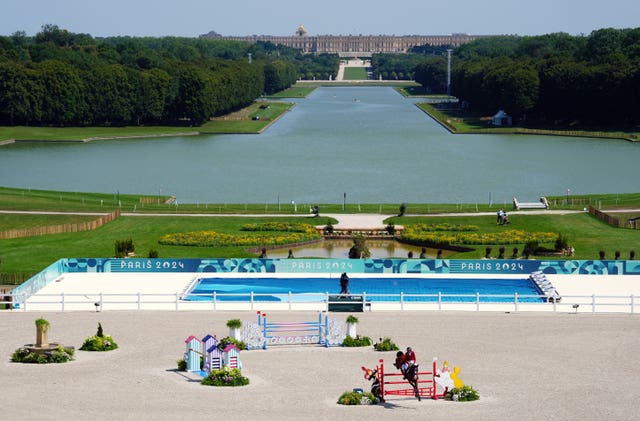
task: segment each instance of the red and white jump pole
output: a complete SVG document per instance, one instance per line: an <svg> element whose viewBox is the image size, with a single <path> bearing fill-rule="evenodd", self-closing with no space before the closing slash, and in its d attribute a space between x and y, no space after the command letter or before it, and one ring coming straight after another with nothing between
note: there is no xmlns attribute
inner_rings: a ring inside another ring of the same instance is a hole
<svg viewBox="0 0 640 421"><path fill-rule="evenodd" d="M384 403L386 395L415 396L415 391L412 387L407 389L388 389L386 385L399 385L397 384L407 385L408 381L401 379L395 380L391 379L403 375L400 373L385 373L384 368L384 360L380 359L377 367L378 373L378 378L380 386L380 397ZM426 397L435 400L443 398L446 391L442 393L437 393L435 380L436 374L436 359L433 359L432 372L418 372L418 392L421 397ZM420 379L425 376L427 379Z"/></svg>

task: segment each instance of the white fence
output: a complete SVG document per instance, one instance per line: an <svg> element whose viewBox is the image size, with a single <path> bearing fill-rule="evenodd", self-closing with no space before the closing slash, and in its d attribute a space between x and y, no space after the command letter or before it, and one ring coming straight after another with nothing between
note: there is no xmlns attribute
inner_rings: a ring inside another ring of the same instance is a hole
<svg viewBox="0 0 640 421"><path fill-rule="evenodd" d="M14 302L1 304L12 304L13 311L100 311L123 310L160 310L183 311L198 310L203 311L234 310L301 310L328 311L329 293L282 294L261 292L257 294L252 292L240 294L189 294L190 300L185 300L182 293L167 294L139 293L118 294L112 293L37 294L30 297L22 304L20 297L14 296ZM636 313L640 308L634 295L618 296L589 295L585 296L563 296L560 302L544 302L540 295L483 295L479 294L465 295L427 294L366 294L361 294L369 311L412 311L417 310L440 311L487 311L520 312L532 311L547 312Z"/></svg>

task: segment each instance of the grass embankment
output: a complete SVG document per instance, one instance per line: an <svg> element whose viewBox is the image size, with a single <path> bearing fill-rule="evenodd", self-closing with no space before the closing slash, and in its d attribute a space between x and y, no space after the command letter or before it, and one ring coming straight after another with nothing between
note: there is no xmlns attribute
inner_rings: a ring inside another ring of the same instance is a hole
<svg viewBox="0 0 640 421"><path fill-rule="evenodd" d="M419 103L418 107L433 118L450 131L457 134L487 134L491 133L498 134L517 134L563 136L620 139L636 142L640 141L640 132L631 130L627 131L623 130L603 129L597 130L574 128L568 128L564 129L555 127L551 128L547 127L516 125L508 127L496 127L491 125L491 116L482 115L467 110L453 109L437 109L434 105L427 103Z"/></svg>
<svg viewBox="0 0 640 421"><path fill-rule="evenodd" d="M260 133L270 124L291 108L295 104L280 102L257 102L237 112L223 117L215 118L199 127L164 126L124 127L63 127L65 128L20 126L0 127L0 141L12 139L18 141L86 141L106 139L133 138L155 138L167 136L194 135L216 133ZM259 116L260 120L254 120L254 116Z"/></svg>

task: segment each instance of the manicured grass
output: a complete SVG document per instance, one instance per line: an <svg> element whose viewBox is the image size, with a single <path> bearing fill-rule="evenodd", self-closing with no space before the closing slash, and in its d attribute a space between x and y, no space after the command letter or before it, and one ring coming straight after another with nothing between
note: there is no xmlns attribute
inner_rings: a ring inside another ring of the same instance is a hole
<svg viewBox="0 0 640 421"><path fill-rule="evenodd" d="M253 104L237 112L221 117L217 117L201 126L199 129L201 133L243 133L247 134L254 133L259 133L283 114L295 105L287 102L260 101Z"/></svg>
<svg viewBox="0 0 640 421"><path fill-rule="evenodd" d="M297 98L306 97L317 88L313 86L305 86L295 85L285 90L268 96L268 98Z"/></svg>
<svg viewBox="0 0 640 421"><path fill-rule="evenodd" d="M94 138L115 138L156 137L169 135L186 134L198 134L198 128L188 127L156 126L148 126L140 127L136 126L116 127L61 127L63 128L49 127L15 126L8 127L6 126L0 126L0 141L9 139L24 140L52 141L69 140L77 141Z"/></svg>
<svg viewBox="0 0 640 421"><path fill-rule="evenodd" d="M438 223L467 224L479 225L480 233L488 233L514 229L532 232L547 232L560 233L567 237L569 244L575 248L575 259L598 259L600 249L605 251L607 257L613 259L615 250L621 251L623 258L627 258L631 249L640 252L640 232L635 230L612 227L586 213L564 215L536 215L510 214L510 225L497 225L495 216L428 217L399 217L390 218L385 222L405 226L419 223L434 224ZM472 246L476 250L472 252L455 254L450 258L482 258L485 254L486 245ZM504 245L506 252L506 256L510 256L513 248L517 246L521 255L524 244ZM492 245L492 256L497 256L500 245ZM552 248L554 244L545 244L545 246Z"/></svg>
<svg viewBox="0 0 640 421"><path fill-rule="evenodd" d="M365 67L344 67L344 80L368 80L367 70Z"/></svg>
<svg viewBox="0 0 640 421"><path fill-rule="evenodd" d="M163 204L165 197L117 194L113 193L82 193L0 188L0 210L76 211L100 211L106 213L118 208L120 202L123 211L175 213L200 213L255 214L251 217L240 216L234 217L124 216L93 231L51 235L0 241L0 274L13 274L36 273L58 259L64 257L109 257L114 255L114 241L132 239L138 256L145 257L151 249L156 249L163 258L244 257L256 255L241 247L186 247L161 245L157 242L163 234L205 230L241 235L240 226L251 222L281 221L304 222L319 226L325 226L329 220L322 213L365 213L398 214L398 204L383 204L354 205L330 204L320 205L320 217L286 217L294 212L289 205L281 205L279 211L277 204L220 205L216 204L178 206ZM640 237L638 231L611 227L586 213L565 215L545 214L510 214L511 225L496 226L494 211L503 204L487 205L463 204L407 204L406 215L454 212L468 212L468 216L415 216L391 217L385 223L405 226L420 223L444 223L477 225L480 233L491 233L511 229L539 232L562 233L576 250L575 259L596 259L600 250L605 251L607 258L612 258L618 249L625 259L631 250L640 251ZM583 208L585 200L636 209L640 208L640 193L623 195L600 195L571 197L567 206L565 197L549 197L558 207ZM26 227L58 224L64 219L75 222L88 219L93 220L95 216L77 216L0 214L0 227ZM454 254L451 258L484 258L486 245L477 245L472 252ZM524 244L505 245L508 257L516 246L521 254ZM297 215L308 215L308 206L299 204ZM615 215L621 217L637 215L637 211ZM493 245L492 256L497 256L499 245ZM471 215L478 212L491 211L490 215ZM272 213L284 215L280 217L259 216Z"/></svg>
<svg viewBox="0 0 640 421"><path fill-rule="evenodd" d="M223 117L213 119L199 127L166 126L122 127L66 127L62 128L48 127L28 127L22 126L0 127L0 141L9 139L22 140L55 141L81 141L93 139L124 138L155 138L164 136L195 135L206 133L259 133L295 104L290 103L269 101L270 102L256 102L241 110ZM253 120L253 116L260 116L260 120ZM261 109L262 105L268 105L269 108Z"/></svg>
<svg viewBox="0 0 640 421"><path fill-rule="evenodd" d="M53 225L73 224L77 223L88 222L98 219L98 216L82 215L53 215L9 214L0 214L0 231L29 228Z"/></svg>
<svg viewBox="0 0 640 421"><path fill-rule="evenodd" d="M9 210L102 212L107 213L120 207L123 212L150 213L177 213L270 214L294 214L294 209L291 205L274 203L262 204L182 204L178 206L165 203L168 196L119 194L117 192L103 193L65 192L16 188L0 187L0 209ZM581 210L590 204L598 208L635 208L640 209L640 192L629 194L599 194L570 196L568 202L566 196L548 196L552 209L566 209ZM484 203L434 204L410 204L406 208L406 214L470 213L481 212L495 212L500 208L510 208L512 203L495 203L490 206ZM395 214L399 213L400 204L389 203L381 204L358 204L346 203L345 207L341 204L319 204L320 213L364 213ZM309 207L318 203L298 204L296 214L306 216L309 212Z"/></svg>
<svg viewBox="0 0 640 421"><path fill-rule="evenodd" d="M61 234L6 240L0 240L0 250L2 250L2 272L36 273L60 258L67 257L113 257L115 253L114 244L116 240L133 239L136 254L140 257L146 257L151 249L157 250L160 258L246 257L258 256L241 247L193 247L160 245L158 241L164 234L208 230L212 230L222 233L247 234L240 230L241 226L248 223L265 222L274 218L228 217L128 217L124 216L93 231ZM316 224L326 224L327 218L278 217L277 221Z"/></svg>
<svg viewBox="0 0 640 421"><path fill-rule="evenodd" d="M415 98L420 97L425 97L435 99L456 99L453 97L451 97L445 94L430 94L421 84L416 86L410 86L396 87L395 89L402 95L406 97L411 97Z"/></svg>
<svg viewBox="0 0 640 421"><path fill-rule="evenodd" d="M543 135L579 137L589 137L619 139L623 139L636 142L640 140L640 132L633 130L617 130L613 129L599 130L573 128L561 129L553 127L531 127L525 126L495 127L491 125L491 116L482 115L466 110L455 109L445 110L436 109L432 104L425 103L416 104L417 106L453 133L485 133Z"/></svg>

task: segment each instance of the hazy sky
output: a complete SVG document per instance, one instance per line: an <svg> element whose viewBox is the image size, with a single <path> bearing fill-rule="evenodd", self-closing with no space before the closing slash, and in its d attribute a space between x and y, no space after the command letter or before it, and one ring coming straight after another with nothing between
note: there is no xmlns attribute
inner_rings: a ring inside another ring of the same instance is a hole
<svg viewBox="0 0 640 421"><path fill-rule="evenodd" d="M573 35L588 34L593 30L607 27L628 28L640 26L640 2L636 0L498 0L490 1L472 0L442 1L424 0L379 1L371 0L271 0L176 0L2 0L0 11L0 35L9 35L21 29L31 36L39 32L43 24L54 24L75 33L87 33L96 37L126 35L137 36L177 36L194 37L213 30L223 35L292 35L299 24L304 24L309 35L394 34L446 35L451 33L536 35L557 32L565 32Z"/></svg>

